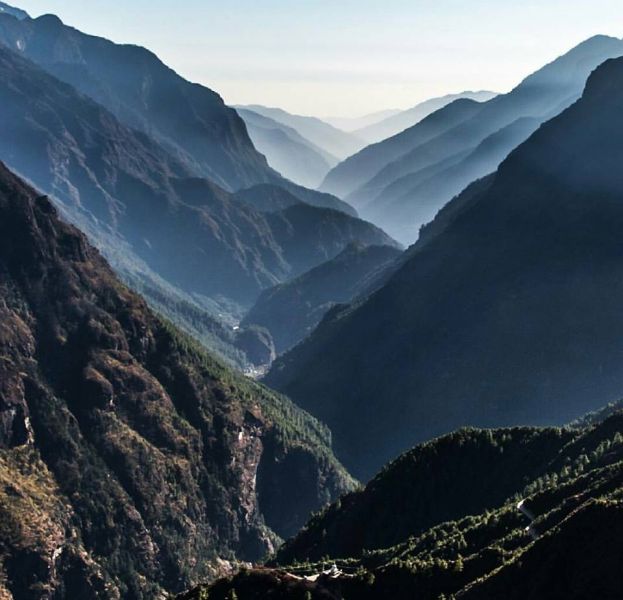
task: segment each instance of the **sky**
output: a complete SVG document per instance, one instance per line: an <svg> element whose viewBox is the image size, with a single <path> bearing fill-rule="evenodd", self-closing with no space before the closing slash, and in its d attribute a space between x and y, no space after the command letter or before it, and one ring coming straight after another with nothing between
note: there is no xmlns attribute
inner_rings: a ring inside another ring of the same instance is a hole
<svg viewBox="0 0 623 600"><path fill-rule="evenodd" d="M228 104L264 104L307 115L353 117L384 109L408 108L427 98L467 90L508 91L524 77L587 38L598 33L623 37L623 0L387 0L7 0L35 16L50 12L81 30L122 43L132 43L148 47L183 76L218 91Z"/></svg>

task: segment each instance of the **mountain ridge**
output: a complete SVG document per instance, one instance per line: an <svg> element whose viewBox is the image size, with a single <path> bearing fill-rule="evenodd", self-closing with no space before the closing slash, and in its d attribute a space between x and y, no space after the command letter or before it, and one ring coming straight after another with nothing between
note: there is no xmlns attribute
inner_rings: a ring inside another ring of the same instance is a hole
<svg viewBox="0 0 623 600"><path fill-rule="evenodd" d="M264 184L232 195L216 184L195 176L147 136L125 126L104 108L18 54L0 46L0 66L3 76L0 92L4 108L0 118L2 156L12 168L54 197L65 217L82 228L129 284L146 294L154 306L211 345L216 340L215 350L224 344L224 355L237 361L235 341L222 325L198 322L194 315L203 312L213 320L222 321L218 313L236 314L241 304L252 302L263 287L269 287L287 278L295 270L311 268L355 239L379 243L390 240L377 227L337 211L332 196L316 193L315 200L328 208L309 207L307 211L311 240L307 250L296 245L291 231L301 231L301 224L289 223L287 215L270 218L279 225L280 240L265 214L254 207L269 202L272 196L293 198L291 193L273 184ZM288 253L296 265L289 264Z"/></svg>
<svg viewBox="0 0 623 600"><path fill-rule="evenodd" d="M399 250L390 246L364 246L354 242L332 259L308 271L294 279L264 291L241 322L242 326L258 325L270 330L278 355L288 350L314 330L325 314L336 304L348 303L361 293L366 292L371 282L379 273L393 264L401 254ZM286 323L283 318L284 314L290 315Z"/></svg>
<svg viewBox="0 0 623 600"><path fill-rule="evenodd" d="M472 152L489 137L521 118L533 118L541 122L553 117L578 99L592 70L605 60L623 55L623 40L606 36L595 36L583 42L521 81L513 90L480 104L478 109L464 115L443 128L443 122L449 119L451 104L395 137L367 148L339 165L329 173L321 189L334 192L358 208L370 207L372 214L382 214L382 222L395 237L400 230L402 243L411 243L416 240L419 227L425 223L418 219L422 202L431 205L428 219L471 181L459 177L453 181L453 187L448 187L449 180L442 175L444 162L461 153ZM392 198L391 187L402 179L413 177L431 168L436 169L440 176L436 188L430 187L424 194L416 187L406 191L399 203L394 197L393 208L398 213L394 219L388 207ZM500 162L506 156L498 150L483 161L483 168ZM433 135L425 135L433 116L441 123ZM470 175L473 179L487 175L488 171L476 169Z"/></svg>
<svg viewBox="0 0 623 600"><path fill-rule="evenodd" d="M615 308L618 290L616 232L623 215L615 199L623 188L615 164L623 150L618 133L623 124L617 114L623 101L623 59L613 59L600 66L590 77L583 97L563 113L541 126L529 139L511 153L494 175L471 186L442 210L387 283L364 302L338 310L324 320L310 338L276 361L266 378L268 384L284 391L332 427L337 453L358 477L365 479L384 462L415 441L430 438L465 424L480 426L556 424L559 419L569 420L595 407L582 404L591 396L598 405L612 400L620 386L617 331L623 326Z"/></svg>
<svg viewBox="0 0 623 600"><path fill-rule="evenodd" d="M465 98L479 102L488 101L499 94L486 90L466 91L427 99L408 109L404 110L381 121L355 131L354 133L365 139L370 144L379 142L400 133L416 124L427 116L456 100Z"/></svg>
<svg viewBox="0 0 623 600"><path fill-rule="evenodd" d="M256 104L235 106L236 108L247 109L260 114L293 128L304 137L327 152L339 159L345 158L360 149L365 143L354 135L343 131L323 121L319 118L293 114L279 108L269 107Z"/></svg>
<svg viewBox="0 0 623 600"><path fill-rule="evenodd" d="M247 109L237 109L238 114L243 118L255 147L266 156L270 165L285 177L301 185L307 186L313 189L317 187L331 167L337 165L338 159L320 148L302 136L294 129L269 118Z"/></svg>

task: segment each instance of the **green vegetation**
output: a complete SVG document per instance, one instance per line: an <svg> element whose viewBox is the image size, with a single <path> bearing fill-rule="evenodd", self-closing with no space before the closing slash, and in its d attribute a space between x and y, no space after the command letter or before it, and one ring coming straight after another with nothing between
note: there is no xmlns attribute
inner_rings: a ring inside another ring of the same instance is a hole
<svg viewBox="0 0 623 600"><path fill-rule="evenodd" d="M618 536L623 532L623 411L611 408L586 418L588 425L557 429L464 430L415 448L389 465L361 491L351 493L315 517L298 536L283 546L267 568L246 571L222 580L210 588L210 600L221 600L234 587L240 600L270 597L279 599L340 598L344 600L411 599L434 600L458 598L618 598L623 581L619 566L623 555ZM335 562L341 575L322 575L314 580L304 578L326 571ZM449 508L457 510L455 519L442 519ZM533 521L517 508L522 499ZM197 597L197 590L182 597L189 600ZM344 558L343 548L350 548L350 558ZM496 486L502 499L495 504Z"/></svg>

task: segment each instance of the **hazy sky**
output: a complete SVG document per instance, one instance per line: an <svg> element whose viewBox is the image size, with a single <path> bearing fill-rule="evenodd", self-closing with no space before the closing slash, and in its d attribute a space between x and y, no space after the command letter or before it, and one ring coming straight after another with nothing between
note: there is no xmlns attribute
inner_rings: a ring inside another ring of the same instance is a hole
<svg viewBox="0 0 623 600"><path fill-rule="evenodd" d="M290 111L321 116L354 116L387 108L407 108L428 97L469 89L508 90L526 75L591 35L600 33L623 37L623 0L172 0L7 0L37 16L50 11L80 29L121 42L129 42L147 46L184 76L217 90L228 103L258 103L282 107Z"/></svg>

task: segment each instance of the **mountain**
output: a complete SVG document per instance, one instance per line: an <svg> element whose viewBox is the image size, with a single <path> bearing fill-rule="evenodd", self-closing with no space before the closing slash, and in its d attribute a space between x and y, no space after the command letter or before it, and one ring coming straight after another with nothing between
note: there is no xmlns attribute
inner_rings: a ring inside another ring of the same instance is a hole
<svg viewBox="0 0 623 600"><path fill-rule="evenodd" d="M305 204L295 196L283 188L267 184L258 184L258 185L236 192L235 197L237 200L262 213L268 213L277 212L295 205Z"/></svg>
<svg viewBox="0 0 623 600"><path fill-rule="evenodd" d="M59 79L63 80L110 110L123 123L147 134L162 145L194 174L207 177L226 188L234 189L272 180L273 176L264 158L254 149L242 120L233 109L227 107L216 93L202 86L188 82L164 65L154 54L138 46L118 45L104 39L87 35L64 24L55 15L45 15L36 19L17 20L0 15L0 38L9 48L16 49Z"/></svg>
<svg viewBox="0 0 623 600"><path fill-rule="evenodd" d="M301 228L301 223L288 223L286 214L279 217L275 231L266 216L249 206L251 199L264 204L267 197L292 195L277 185L265 184L240 192L244 202L207 180L196 177L150 138L121 124L111 113L10 50L0 48L0 96L3 108L0 114L0 156L15 170L54 197L65 217L83 229L128 283L146 296L152 305L233 362L240 364L231 327L218 324L224 314L236 314L240 305L251 305L263 288L270 287L337 254L353 240L377 244L388 243L388 237L374 226L334 210L311 207L307 211L309 235L300 241L309 247L299 247L290 232ZM315 193L317 201L333 207L333 196Z"/></svg>
<svg viewBox="0 0 623 600"><path fill-rule="evenodd" d="M254 148L243 121L233 109L226 106L218 94L203 86L187 81L161 62L154 54L144 48L132 45L119 45L102 38L91 36L65 25L55 15L45 15L35 19L18 20L0 13L0 39L7 47L18 51L54 76L75 88L112 112L120 122L149 136L195 176L207 178L230 191L263 183L274 183L287 189L305 202L314 204L317 193L286 180L267 165L266 158ZM344 209L352 215L352 209L336 199L333 208Z"/></svg>
<svg viewBox="0 0 623 600"><path fill-rule="evenodd" d="M351 133L355 131L372 125L399 113L403 111L399 109L387 109L367 114L360 117L325 117L321 119L325 122L341 130Z"/></svg>
<svg viewBox="0 0 623 600"><path fill-rule="evenodd" d="M244 120L253 144L261 153L265 155L270 165L285 177L301 185L313 188L318 187L330 169L339 162L336 158L308 141L295 130L278 122L246 109L238 109L238 113Z"/></svg>
<svg viewBox="0 0 623 600"><path fill-rule="evenodd" d="M346 198L358 206L384 202L382 198L388 187L401 178L443 161L449 157L476 147L492 135L520 119L536 119L543 122L558 114L580 96L590 72L608 58L623 56L623 40L601 36L597 36L581 44L566 54L529 77L510 93L496 98L482 105L482 110L472 118L434 140L422 145L386 166L364 185ZM431 195L437 198L437 210L464 188L457 185L451 189L449 195L437 189L430 190L426 197L409 192L403 202L402 216L393 222L394 227L404 228L404 220L412 222L410 242L415 241L418 229L423 223L416 220L418 212L417 208L410 214L405 215L411 206L417 206L423 201L430 201ZM495 168L507 154L494 152L483 164L495 163ZM485 177L490 171L479 170L476 177ZM442 177L440 181L442 190L446 179Z"/></svg>
<svg viewBox="0 0 623 600"><path fill-rule="evenodd" d="M451 157L438 163L396 180L386 188L380 196L366 206L361 212L368 219L389 231L404 244L408 245L416 239L421 226L432 221L437 213L448 201L467 187L471 182L481 178L483 173L493 173L511 151L522 143L540 126L542 119L521 118L489 136L474 149Z"/></svg>
<svg viewBox="0 0 623 600"><path fill-rule="evenodd" d="M397 260L401 252L393 246L364 246L358 243L350 245L334 258L294 279L264 291L240 324L244 326L258 325L266 328L272 335L277 353L281 353L291 348L312 332L327 312L336 304L349 302L366 290L371 280L379 273ZM283 316L288 315L287 321Z"/></svg>
<svg viewBox="0 0 623 600"><path fill-rule="evenodd" d="M618 307L622 293L623 267L618 239L623 220L623 184L617 164L623 157L623 59L607 61L590 76L582 99L543 126L505 160L494 175L473 185L444 208L407 254L401 268L364 303L333 311L309 338L277 361L265 380L332 427L336 452L357 477L366 479L385 462L414 443L466 425L494 426L562 423L614 398L623 385L621 362L623 324Z"/></svg>
<svg viewBox="0 0 623 600"><path fill-rule="evenodd" d="M597 423L579 428L551 429L520 428L489 430L462 430L414 448L389 465L363 489L347 495L308 523L307 527L280 549L267 568L248 570L180 596L180 600L194 600L206 593L216 600L231 598L232 589L239 600L266 598L291 599L296 598L362 600L385 598L435 600L440 598L499 599L617 598L623 585L619 564L623 556L617 537L623 533L623 416L620 409ZM336 572L331 572L331 564L337 564Z"/></svg>
<svg viewBox="0 0 623 600"><path fill-rule="evenodd" d="M389 246L401 250L401 246L381 230L366 222L351 217L340 211L313 207L302 202L277 212L266 213L265 217L287 260L290 267L290 277L300 274L335 257L351 244L356 243L366 246Z"/></svg>
<svg viewBox="0 0 623 600"><path fill-rule="evenodd" d="M395 114L391 114L379 121L362 127L353 132L370 144L379 142L388 138L392 137L413 126L429 115L458 99L465 98L480 102L485 102L495 97L497 93L486 91L467 91L426 100L409 109L401 111Z"/></svg>
<svg viewBox="0 0 623 600"><path fill-rule="evenodd" d="M273 549L280 537L293 535L309 513L352 486L350 478L331 454L329 431L286 399L232 372L148 309L144 301L119 283L106 263L78 231L60 220L50 202L0 166L0 516L0 593L8 598L157 598L217 573L218 559L256 560Z"/></svg>
<svg viewBox="0 0 623 600"><path fill-rule="evenodd" d="M296 130L299 134L327 153L341 160L360 150L366 143L354 135L341 130L317 118L292 114L278 108L267 107L259 105L248 105L246 106L236 106L238 110L242 109L249 110Z"/></svg>
<svg viewBox="0 0 623 600"><path fill-rule="evenodd" d="M3 2L0 2L0 14L5 14L10 15L16 18L21 20L30 18L27 12L9 5Z"/></svg>
<svg viewBox="0 0 623 600"><path fill-rule="evenodd" d="M397 180L444 161L460 153L472 151L488 137L521 118L536 118L542 121L554 116L571 104L580 96L590 72L608 58L621 56L623 52L623 40L596 35L525 79L513 90L474 107L474 111L453 122L451 127L443 127L433 136L422 135L429 127L426 119L394 138L365 149L330 172L322 186L323 191L336 193L358 208L381 198L387 188ZM430 116L444 122L447 118L445 113L454 103ZM416 232L420 224L414 221L412 231ZM417 205L420 198L415 198L410 201ZM393 151L398 145L401 149L400 153ZM480 171L479 178L489 173ZM450 195L438 207L450 200Z"/></svg>
<svg viewBox="0 0 623 600"><path fill-rule="evenodd" d="M413 127L393 137L376 144L371 144L337 165L327 176L319 189L342 197L346 197L367 181L371 177L393 161L398 159L410 151L452 129L458 124L469 119L482 109L481 103L467 99L459 99L430 115Z"/></svg>

